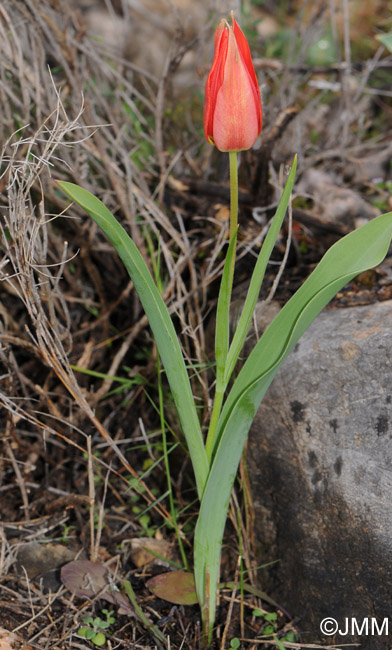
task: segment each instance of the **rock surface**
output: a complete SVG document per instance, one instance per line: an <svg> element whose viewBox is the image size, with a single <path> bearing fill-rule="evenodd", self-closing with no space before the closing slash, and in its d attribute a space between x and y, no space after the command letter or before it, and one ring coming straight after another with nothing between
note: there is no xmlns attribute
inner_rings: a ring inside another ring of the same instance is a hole
<svg viewBox="0 0 392 650"><path fill-rule="evenodd" d="M342 643L360 642L362 650L385 650L391 646L386 635L371 634L372 619L380 625L387 617L392 636L392 443L392 300L363 307L324 311L301 339L272 384L254 422L249 441L248 458L255 510L255 538L259 555L257 564L280 559L275 566L262 574L263 587L295 616L301 617L300 627L305 640ZM343 634L325 636L320 631L320 622L327 617L335 618ZM368 634L355 634L356 628L351 629L351 617L356 617L359 626L368 618ZM346 619L350 627L345 635Z"/></svg>

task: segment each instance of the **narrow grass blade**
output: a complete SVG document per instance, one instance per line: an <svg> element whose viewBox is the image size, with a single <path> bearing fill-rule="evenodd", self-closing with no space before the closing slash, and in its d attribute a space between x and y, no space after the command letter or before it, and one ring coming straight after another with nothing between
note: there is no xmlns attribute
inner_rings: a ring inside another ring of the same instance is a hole
<svg viewBox="0 0 392 650"><path fill-rule="evenodd" d="M375 266L381 262L387 253L392 235L392 212L377 218L340 240L327 252L316 269L276 317L254 348L235 382L223 408L218 427L218 444L203 497L195 533L194 554L196 591L201 605L205 625L211 631L215 619L216 595L219 573L221 547L230 496L242 452L249 429L261 401L275 374L298 340L317 315L339 290L359 273Z"/></svg>
<svg viewBox="0 0 392 650"><path fill-rule="evenodd" d="M167 309L155 284L146 263L133 241L102 202L86 190L70 182L57 181L58 186L65 194L82 207L103 231L116 250L123 262L133 282L150 324L165 370L190 455L196 481L199 497L202 495L209 469L200 426L178 337Z"/></svg>
<svg viewBox="0 0 392 650"><path fill-rule="evenodd" d="M165 636L158 627L150 622L139 605L137 599L130 582L128 580L124 580L122 584L125 591L128 597L134 608L136 616L151 633L158 645L163 644L165 648L167 640Z"/></svg>

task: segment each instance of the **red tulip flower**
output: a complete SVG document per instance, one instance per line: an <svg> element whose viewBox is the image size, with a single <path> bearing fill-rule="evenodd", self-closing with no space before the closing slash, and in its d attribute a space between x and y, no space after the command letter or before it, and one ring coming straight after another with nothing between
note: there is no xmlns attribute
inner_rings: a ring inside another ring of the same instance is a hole
<svg viewBox="0 0 392 650"><path fill-rule="evenodd" d="M243 33L232 14L232 27L223 19L215 32L215 51L212 66L206 84L204 111L204 130L207 140L221 151L230 152L245 150L251 148L261 132L262 120L262 112L259 87L251 57L249 46Z"/></svg>

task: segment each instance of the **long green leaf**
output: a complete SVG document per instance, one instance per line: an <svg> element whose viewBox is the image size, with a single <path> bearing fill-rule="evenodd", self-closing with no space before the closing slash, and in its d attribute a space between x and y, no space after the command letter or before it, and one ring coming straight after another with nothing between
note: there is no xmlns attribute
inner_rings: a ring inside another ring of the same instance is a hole
<svg viewBox="0 0 392 650"><path fill-rule="evenodd" d="M229 345L230 325L230 308L232 277L233 263L233 254L235 250L238 227L237 227L231 239L226 256L220 287L216 314L215 339L216 379L213 407L210 417L210 423L206 439L205 448L209 464L210 463L214 446L215 434L221 411L225 391L224 376Z"/></svg>
<svg viewBox="0 0 392 650"><path fill-rule="evenodd" d="M234 248L236 244L238 226L230 242L227 252L221 281L216 314L215 344L216 377L217 391L222 387L225 370L227 357L229 346L230 322L230 306L231 290L230 285L231 261Z"/></svg>
<svg viewBox="0 0 392 650"><path fill-rule="evenodd" d="M72 183L57 181L58 185L66 195L82 207L103 231L116 250L123 262L133 282L150 324L165 370L189 451L195 475L199 498L203 492L209 469L200 426L186 368L176 332L166 306L152 278L149 270L142 256L133 241L102 202L86 190Z"/></svg>
<svg viewBox="0 0 392 650"><path fill-rule="evenodd" d="M230 496L242 452L249 429L262 399L277 371L298 340L317 315L339 290L359 273L375 266L383 260L388 250L392 234L392 212L379 217L340 240L327 252L316 269L276 317L254 348L235 382L223 408L218 427L219 442L204 493L195 532L194 555L196 589L204 617L211 629L215 619L216 595L219 573L221 547Z"/></svg>
<svg viewBox="0 0 392 650"><path fill-rule="evenodd" d="M227 357L224 381L226 388L249 330L254 311L259 295L266 268L281 228L287 208L294 183L297 165L297 156L295 156L293 162L282 196L267 235L264 241L257 260L251 279L247 295L241 314Z"/></svg>

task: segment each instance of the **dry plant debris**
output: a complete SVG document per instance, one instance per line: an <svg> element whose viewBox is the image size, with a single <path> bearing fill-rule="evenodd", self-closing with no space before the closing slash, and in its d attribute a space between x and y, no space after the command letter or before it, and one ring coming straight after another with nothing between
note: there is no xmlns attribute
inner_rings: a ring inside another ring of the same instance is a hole
<svg viewBox="0 0 392 650"><path fill-rule="evenodd" d="M201 145L202 64L189 93L189 70L205 46L215 21L200 19L201 33L186 30L184 14L170 7L170 46L159 58L165 65L158 71L118 50L114 51L88 31L87 17L77 5L63 0L3 0L0 9L0 225L0 398L2 431L0 441L0 622L8 634L0 636L0 648L62 649L92 647L76 635L84 617L100 611L99 599L75 599L58 580L58 566L77 556L101 561L131 580L145 614L170 638L170 647L199 648L200 636L197 608L182 609L159 602L143 587L160 565L135 559L135 538L151 537L162 560L177 563L171 517L164 498L165 483L159 420L152 405L156 397L156 355L147 324L124 270L94 225L65 203L53 184L53 177L80 183L101 198L127 228L154 271L159 265L164 297L175 317L189 363L194 367L193 388L200 401L202 422L207 418L212 374L207 363L210 344L209 316L215 300L227 230L227 169L217 169L216 154ZM306 59L306 43L329 23L328 3L319 3L319 11L300 14L294 27L305 40L290 67L275 57L258 60L263 79L266 128L259 148L243 157L242 169L240 266L236 292L240 296L281 184L284 165L296 150L300 154L303 172L317 165L332 183L346 187L369 206L389 199L386 190L391 145L385 132L392 125L389 93L369 83L392 63L379 51L356 67L347 58L338 66L315 69ZM316 210L317 193L307 186L306 194L295 197L293 239L278 299L290 294L328 243L323 238L343 235L346 224ZM247 509L240 505L240 491L247 492L246 469L242 467L240 488L234 496L223 572L229 580L236 574L239 537L251 581L257 578L252 557L251 496L247 493ZM221 635L257 635L259 629L251 612L262 601L253 593L240 600L232 590L222 593ZM171 448L173 487L185 544L190 544L194 491L180 439ZM118 617L110 641L111 647L155 647L148 633L139 622ZM45 549L48 568L31 575L25 547ZM125 20L123 2L103 2L100 9ZM380 274L371 286L373 298L383 277L383 296L389 296L390 276ZM149 4L137 16L160 30ZM274 277L271 272L264 298L272 299ZM274 259L279 264L286 250L283 237ZM168 404L167 420L177 436L176 421ZM136 0L128 3L132 10L142 7ZM330 83L341 84L334 96Z"/></svg>

